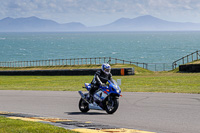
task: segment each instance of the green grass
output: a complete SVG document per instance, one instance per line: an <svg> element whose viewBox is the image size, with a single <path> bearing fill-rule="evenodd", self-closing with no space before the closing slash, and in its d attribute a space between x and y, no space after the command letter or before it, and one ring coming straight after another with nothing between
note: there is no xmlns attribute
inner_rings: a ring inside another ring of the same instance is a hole
<svg viewBox="0 0 200 133"><path fill-rule="evenodd" d="M136 75L128 76L113 76L114 79L122 79L122 85L120 86L123 92L155 92L178 93L195 93L200 94L200 73L179 73L177 69L173 71L165 72L154 72L132 65L123 65L117 64L119 65L112 65L112 68L125 67L134 67ZM41 90L48 91L74 91L83 90L84 83L90 83L93 77L94 76L0 76L0 90ZM100 68L100 66L90 65L84 65L82 66L71 66L70 69L91 68Z"/></svg>
<svg viewBox="0 0 200 133"><path fill-rule="evenodd" d="M57 127L49 124L40 123L36 122L32 122L19 120L15 120L3 117L0 116L0 133L78 133L73 131L72 131L64 129L64 128Z"/></svg>
<svg viewBox="0 0 200 133"><path fill-rule="evenodd" d="M101 65L70 65L72 66L68 65L64 65L66 66L48 66L32 67L18 67L14 68L4 67L0 67L0 70L42 70L57 69L86 69L97 68L97 69L101 68ZM122 68L132 67L136 67L138 66L127 64L122 65L124 64L111 64L111 67L114 68L119 68L123 67Z"/></svg>
<svg viewBox="0 0 200 133"><path fill-rule="evenodd" d="M167 72L169 73L157 73L149 75L140 75L132 76L122 77L121 76L122 82L122 89L123 91L134 92L156 92L175 93L200 93L200 73L195 74L191 73L173 73ZM120 78L120 77L116 77L116 78Z"/></svg>
<svg viewBox="0 0 200 133"><path fill-rule="evenodd" d="M123 92L125 91L130 92L156 92L179 93L200 93L200 73L185 73L163 72L157 72L155 73L148 73L138 74L131 76L113 76L114 80L121 79L122 81L122 85L120 86ZM73 91L84 90L82 87L86 81L87 82L90 83L93 77L94 76L0 76L0 90L35 90L62 91Z"/></svg>

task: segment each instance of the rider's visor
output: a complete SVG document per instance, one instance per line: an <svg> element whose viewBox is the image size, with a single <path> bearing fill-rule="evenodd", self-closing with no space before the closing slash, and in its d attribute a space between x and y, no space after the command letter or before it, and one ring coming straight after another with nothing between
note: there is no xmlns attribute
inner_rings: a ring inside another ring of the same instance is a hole
<svg viewBox="0 0 200 133"><path fill-rule="evenodd" d="M110 69L105 69L105 73L106 72L110 73Z"/></svg>

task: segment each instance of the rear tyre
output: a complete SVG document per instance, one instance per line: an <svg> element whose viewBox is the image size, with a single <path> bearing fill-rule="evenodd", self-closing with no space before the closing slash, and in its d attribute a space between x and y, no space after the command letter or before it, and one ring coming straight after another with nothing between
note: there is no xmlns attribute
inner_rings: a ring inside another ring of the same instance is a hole
<svg viewBox="0 0 200 133"><path fill-rule="evenodd" d="M108 98L104 104L104 107L106 111L108 114L112 114L117 110L119 105L119 101L116 97L112 97L109 101Z"/></svg>
<svg viewBox="0 0 200 133"><path fill-rule="evenodd" d="M86 102L84 102L86 101L81 98L79 102L79 107L80 111L85 113L89 111L89 104Z"/></svg>

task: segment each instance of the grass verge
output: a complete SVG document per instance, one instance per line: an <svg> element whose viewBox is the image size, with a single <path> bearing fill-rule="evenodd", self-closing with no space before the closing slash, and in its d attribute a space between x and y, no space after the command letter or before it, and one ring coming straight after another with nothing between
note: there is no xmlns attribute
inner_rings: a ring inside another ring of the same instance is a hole
<svg viewBox="0 0 200 133"><path fill-rule="evenodd" d="M78 133L70 130L67 130L63 128L58 127L48 124L40 123L36 122L32 122L19 120L15 120L7 118L0 116L0 132L3 133Z"/></svg>
<svg viewBox="0 0 200 133"><path fill-rule="evenodd" d="M154 72L132 65L124 65L119 64L115 65L112 65L112 68L127 67L134 67L136 75L128 76L113 76L114 79L122 79L122 85L120 86L123 92L154 92L177 93L193 93L200 94L200 73L178 73L178 69L173 71L165 72ZM0 76L0 90L33 90L56 91L71 91L86 90L81 87L86 83L90 83L93 77L94 76ZM92 68L100 68L100 66L90 65L91 66L86 66L78 66L70 67L71 69Z"/></svg>
<svg viewBox="0 0 200 133"><path fill-rule="evenodd" d="M140 74L139 74L131 76L113 76L114 79L121 79L122 81L122 85L120 86L123 92L155 92L178 93L200 93L200 73L183 73L163 72L152 73ZM33 90L56 91L72 91L85 90L81 87L86 83L90 83L93 77L94 76L0 76L0 90Z"/></svg>

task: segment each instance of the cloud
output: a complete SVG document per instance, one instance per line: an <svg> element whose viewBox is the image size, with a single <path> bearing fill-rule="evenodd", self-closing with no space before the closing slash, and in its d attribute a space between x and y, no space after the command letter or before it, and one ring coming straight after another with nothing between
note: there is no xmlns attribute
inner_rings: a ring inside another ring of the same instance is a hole
<svg viewBox="0 0 200 133"><path fill-rule="evenodd" d="M35 16L48 19L52 19L61 23L64 23L72 21L79 21L89 25L94 25L105 24L113 21L119 18L124 17L133 18L142 15L147 15L147 14L162 18L167 20L167 19L176 21L180 20L181 21L191 21L199 21L200 23L200 18L194 17L199 15L200 9L200 0L13 0L0 0L1 4L0 5L0 18L9 17L24 17Z"/></svg>

